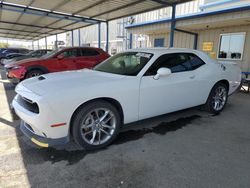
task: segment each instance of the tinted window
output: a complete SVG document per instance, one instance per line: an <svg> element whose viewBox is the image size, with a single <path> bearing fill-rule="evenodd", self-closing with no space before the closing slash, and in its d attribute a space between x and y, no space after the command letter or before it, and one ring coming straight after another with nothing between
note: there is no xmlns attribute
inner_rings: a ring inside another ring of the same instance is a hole
<svg viewBox="0 0 250 188"><path fill-rule="evenodd" d="M77 57L81 56L80 51L76 49L69 49L71 50L67 50L62 53L64 57L68 58L69 57Z"/></svg>
<svg viewBox="0 0 250 188"><path fill-rule="evenodd" d="M146 73L146 75L156 75L158 69L163 67L168 68L170 69L172 73L182 72L186 71L190 71L196 69L205 64L200 58L193 54L187 53L176 53L172 54L167 54L163 55L156 60L154 64L150 67Z"/></svg>
<svg viewBox="0 0 250 188"><path fill-rule="evenodd" d="M91 49L84 49L82 50L83 56L95 56L99 55L99 52L95 51L97 50Z"/></svg>
<svg viewBox="0 0 250 188"><path fill-rule="evenodd" d="M17 50L19 53L28 53L29 51L25 49L21 49Z"/></svg>

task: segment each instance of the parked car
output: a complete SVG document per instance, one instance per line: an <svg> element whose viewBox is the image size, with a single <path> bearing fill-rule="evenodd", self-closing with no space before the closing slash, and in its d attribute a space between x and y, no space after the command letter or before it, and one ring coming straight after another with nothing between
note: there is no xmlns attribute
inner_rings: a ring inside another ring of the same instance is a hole
<svg viewBox="0 0 250 188"><path fill-rule="evenodd" d="M7 71L7 76L13 83L17 83L27 78L29 78L47 73L64 71L71 70L75 70L94 67L94 66L108 58L109 54L99 48L83 47L72 47L68 48L64 48L53 51L45 55L40 58L25 59L17 62L10 63L5 66L5 70Z"/></svg>
<svg viewBox="0 0 250 188"><path fill-rule="evenodd" d="M209 113L216 114L221 113L227 102L228 96L235 92L240 85L241 79L241 71L237 64L227 62L223 64L212 59L204 53L199 51L188 49L174 49L156 48L154 49L136 49L117 54L98 65L92 70L88 69L43 75L26 80L17 85L16 90L17 94L12 103L16 113L22 119L21 128L24 134L30 138L35 144L45 147L61 144L68 142L70 137L79 145L86 149L95 149L105 147L113 141L119 132L120 128L125 124L184 109L204 104Z"/></svg>
<svg viewBox="0 0 250 188"><path fill-rule="evenodd" d="M52 50L47 49L47 50L45 49L42 49L38 50L32 51L26 54L15 53L9 54L3 59L1 60L1 64L6 65L12 62L20 61L21 60L31 58L37 58L41 57L46 54L52 51Z"/></svg>
<svg viewBox="0 0 250 188"><path fill-rule="evenodd" d="M23 48L8 48L4 50L0 53L0 61L3 57L4 59L8 54L15 53L25 54L31 52L27 49Z"/></svg>

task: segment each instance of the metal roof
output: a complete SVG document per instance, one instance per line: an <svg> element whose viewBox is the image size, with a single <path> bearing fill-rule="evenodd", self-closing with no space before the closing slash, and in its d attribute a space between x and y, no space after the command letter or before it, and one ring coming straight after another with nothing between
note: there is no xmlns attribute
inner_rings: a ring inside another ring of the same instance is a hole
<svg viewBox="0 0 250 188"><path fill-rule="evenodd" d="M5 38L13 38L27 40L37 40L48 36L65 32L77 29L102 22L110 21L116 19L154 10L173 5L186 2L191 0L20 0L0 0L0 37Z"/></svg>

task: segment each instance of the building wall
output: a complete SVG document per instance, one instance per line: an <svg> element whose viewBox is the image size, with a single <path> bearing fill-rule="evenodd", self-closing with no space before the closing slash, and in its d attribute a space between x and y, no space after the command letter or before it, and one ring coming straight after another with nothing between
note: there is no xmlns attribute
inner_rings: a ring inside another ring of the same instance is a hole
<svg viewBox="0 0 250 188"><path fill-rule="evenodd" d="M213 42L213 46L212 53L215 53L216 60L217 59L219 44L220 36L221 34L230 33L235 33L244 32L246 33L245 40L243 55L243 56L242 60L224 60L224 61L233 61L237 62L243 71L250 71L250 24L248 25L242 25L235 27L236 26L218 28L212 29L200 30L196 31L198 34L198 50L202 50L203 46L203 42ZM194 37L191 35L183 33L177 32L175 32L174 47L181 48L193 48L194 41ZM165 47L169 47L169 35L168 31L163 33L155 34L150 34L148 35L149 39L148 46L146 47L153 47L154 45L154 40L157 38L165 38ZM223 61L222 59L218 61Z"/></svg>

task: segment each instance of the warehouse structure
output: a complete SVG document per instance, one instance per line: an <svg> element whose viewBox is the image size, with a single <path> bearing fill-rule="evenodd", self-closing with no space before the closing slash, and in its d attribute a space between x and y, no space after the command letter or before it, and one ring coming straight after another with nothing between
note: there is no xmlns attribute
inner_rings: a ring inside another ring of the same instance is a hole
<svg viewBox="0 0 250 188"><path fill-rule="evenodd" d="M100 47L101 35L101 23L106 23L106 35L107 41L106 50L108 50L109 27L108 25L109 21L128 16L157 9L168 6L174 7L179 3L187 2L189 0L138 0L134 1L130 0L118 0L114 1L108 0L99 0L94 2L90 0L87 0L80 4L78 0L55 0L51 1L39 0L27 0L23 1L13 0L2 0L0 3L0 21L1 25L0 30L0 37L5 38L12 38L35 41L44 38L46 43L46 36L56 35L65 32L72 32L72 46L74 39L74 30L95 24L99 25L98 34L98 44Z"/></svg>

